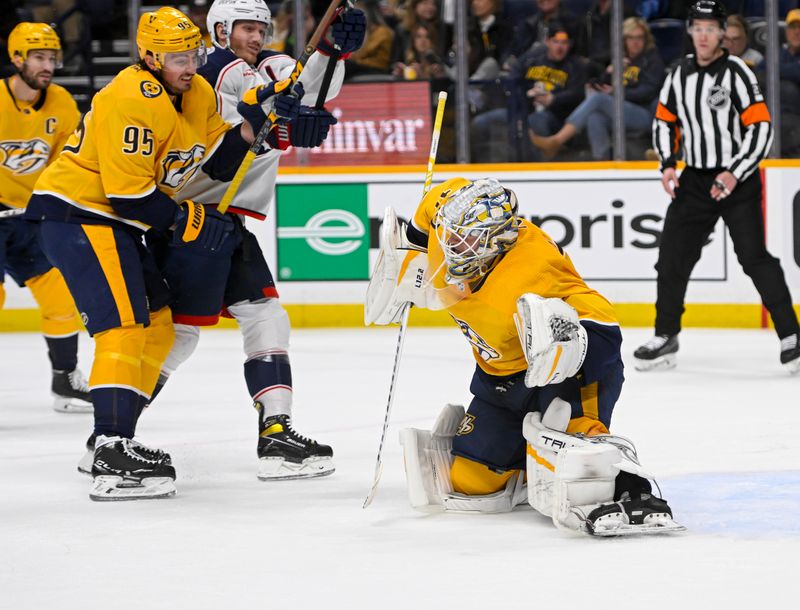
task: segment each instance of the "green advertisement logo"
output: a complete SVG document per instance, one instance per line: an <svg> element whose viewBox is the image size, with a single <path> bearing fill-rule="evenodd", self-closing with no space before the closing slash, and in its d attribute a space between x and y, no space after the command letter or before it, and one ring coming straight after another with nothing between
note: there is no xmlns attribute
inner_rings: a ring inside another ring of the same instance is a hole
<svg viewBox="0 0 800 610"><path fill-rule="evenodd" d="M369 280L369 226L366 184L323 184L293 185L278 185L276 193L277 221L277 251L279 279L285 281Z"/></svg>

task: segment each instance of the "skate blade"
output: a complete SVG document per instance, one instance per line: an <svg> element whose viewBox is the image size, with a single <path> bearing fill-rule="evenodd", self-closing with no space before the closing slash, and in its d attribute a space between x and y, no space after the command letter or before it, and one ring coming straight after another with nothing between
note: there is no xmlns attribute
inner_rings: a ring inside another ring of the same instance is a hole
<svg viewBox="0 0 800 610"><path fill-rule="evenodd" d="M792 375L797 374L800 370L800 358L798 358L781 365Z"/></svg>
<svg viewBox="0 0 800 610"><path fill-rule="evenodd" d="M633 525L616 520L612 520L602 523L596 523L593 528L587 528L586 533L592 536L601 537L613 537L647 535L658 534L668 534L685 531L686 527L681 525L665 515L659 516L654 516L645 523Z"/></svg>
<svg viewBox="0 0 800 610"><path fill-rule="evenodd" d="M264 481L287 480L309 478L316 478L331 475L335 470L332 459L327 457L320 458L308 458L299 464L287 461L281 458L259 458L259 466L258 479Z"/></svg>
<svg viewBox="0 0 800 610"><path fill-rule="evenodd" d="M92 489L88 495L91 500L100 502L111 501L124 501L148 499L160 499L176 495L176 489L173 480L167 477L151 477L142 479L141 484L128 486L122 485L123 481L122 477L114 476L99 476L94 478Z"/></svg>
<svg viewBox="0 0 800 610"><path fill-rule="evenodd" d="M675 367L677 363L677 359L676 354L668 354L652 360L645 360L637 358L634 358L634 366L635 370L643 372L657 370L667 370Z"/></svg>
<svg viewBox="0 0 800 610"><path fill-rule="evenodd" d="M55 396L52 407L54 411L61 413L94 413L94 408L92 404L78 399Z"/></svg>

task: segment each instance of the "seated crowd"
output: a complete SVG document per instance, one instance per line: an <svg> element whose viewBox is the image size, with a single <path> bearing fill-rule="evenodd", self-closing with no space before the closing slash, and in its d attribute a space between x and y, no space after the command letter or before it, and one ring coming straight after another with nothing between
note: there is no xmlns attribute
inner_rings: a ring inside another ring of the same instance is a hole
<svg viewBox="0 0 800 610"><path fill-rule="evenodd" d="M433 101L440 90L452 91L456 75L454 33L456 2L464 1L468 9L467 62L469 79L470 157L473 162L564 160L605 160L613 158L613 101L610 28L612 0L358 0L358 8L365 12L368 30L365 45L346 60L346 82L430 80ZM627 159L645 158L649 147L650 128L662 82L669 66L691 50L684 23L686 13L695 0L624 0L623 65L624 109ZM777 0L781 18L780 82L783 155L800 157L800 0ZM749 0L725 0L729 15L723 44L731 54L741 57L763 82L766 76L764 2ZM295 57L301 52L295 40L295 0L267 1L272 11L274 35L269 47ZM310 0L303 2L305 39L309 39L330 0ZM211 0L193 0L189 15L203 29L206 15ZM444 136L443 154L448 158L454 146ZM0 24L0 47L6 27ZM452 123L452 109L445 120Z"/></svg>

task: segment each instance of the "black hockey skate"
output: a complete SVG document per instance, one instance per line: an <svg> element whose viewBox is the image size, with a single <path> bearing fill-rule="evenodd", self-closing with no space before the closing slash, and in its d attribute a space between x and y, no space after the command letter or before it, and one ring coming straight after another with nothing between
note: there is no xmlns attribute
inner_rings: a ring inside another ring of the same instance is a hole
<svg viewBox="0 0 800 610"><path fill-rule="evenodd" d="M780 360L782 364L792 375L800 371L800 334L796 333L785 338L781 339L781 349Z"/></svg>
<svg viewBox="0 0 800 610"><path fill-rule="evenodd" d="M95 444L97 435L93 432L86 442L86 452L79 462L77 468L78 472L91 476L92 474L92 467L94 460ZM160 460L167 465L172 465L171 456L163 450L150 448L140 443L134 439L129 439L131 444L135 446L140 453L153 460Z"/></svg>
<svg viewBox="0 0 800 610"><path fill-rule="evenodd" d="M98 436L96 443L92 468L93 485L89 497L95 501L112 501L165 498L173 495L177 492L174 483L175 471L170 462L168 454L156 449L150 449L132 440L116 436L112 437Z"/></svg>
<svg viewBox="0 0 800 610"><path fill-rule="evenodd" d="M679 347L677 335L657 335L636 349L634 353L635 363L635 369L641 371L647 371L655 369L660 369L673 368L676 364L676 354Z"/></svg>
<svg viewBox="0 0 800 610"><path fill-rule="evenodd" d="M265 418L261 421L257 451L259 459L258 479L263 480L282 480L325 476L333 473L335 469L332 460L333 452L330 446L320 444L313 440L299 434L292 428L290 415L278 415ZM256 408L260 409L260 404L256 403Z"/></svg>
<svg viewBox="0 0 800 610"><path fill-rule="evenodd" d="M648 493L630 494L624 491L619 501L601 505L590 512L585 521L586 532L594 536L618 536L662 533L666 533L686 530L683 526L673 520L671 510L665 500L656 497Z"/></svg>
<svg viewBox="0 0 800 610"><path fill-rule="evenodd" d="M86 380L77 368L71 371L53 370L53 375L51 387L51 391L54 397L53 408L56 412L67 413L93 413L93 407L88 385Z"/></svg>

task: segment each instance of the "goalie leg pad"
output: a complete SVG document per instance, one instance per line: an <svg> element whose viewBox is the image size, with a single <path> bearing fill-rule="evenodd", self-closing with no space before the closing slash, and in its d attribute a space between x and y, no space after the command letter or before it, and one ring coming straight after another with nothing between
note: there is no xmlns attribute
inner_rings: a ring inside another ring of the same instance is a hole
<svg viewBox="0 0 800 610"><path fill-rule="evenodd" d="M414 509L426 511L433 509L442 509L444 497L453 491L450 475L453 458L451 454L452 440L465 413L463 406L448 404L439 415L432 430L404 429L400 431L400 442L403 447L405 469L410 503Z"/></svg>
<svg viewBox="0 0 800 610"><path fill-rule="evenodd" d="M482 495L467 495L453 492L444 497L443 501L444 509L449 512L470 513L476 512L490 514L510 512L516 506L525 502L527 498L527 487L525 483L525 472L516 470L509 478L504 489L492 494Z"/></svg>

